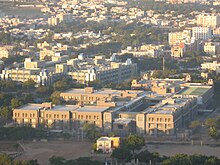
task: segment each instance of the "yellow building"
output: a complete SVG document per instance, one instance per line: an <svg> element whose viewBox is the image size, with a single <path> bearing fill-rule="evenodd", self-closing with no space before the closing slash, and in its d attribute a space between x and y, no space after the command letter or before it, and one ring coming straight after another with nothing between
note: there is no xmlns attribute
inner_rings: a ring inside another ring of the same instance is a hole
<svg viewBox="0 0 220 165"><path fill-rule="evenodd" d="M204 52L211 55L215 55L220 53L220 43L208 42L206 42L204 46Z"/></svg>
<svg viewBox="0 0 220 165"><path fill-rule="evenodd" d="M47 49L43 48L45 49L40 50L40 60L44 60L46 56L48 57L55 56L55 52L56 51Z"/></svg>
<svg viewBox="0 0 220 165"><path fill-rule="evenodd" d="M66 101L74 101L79 104L84 105L84 104L86 105L90 104L106 106L115 106L114 100L115 102L116 100L116 98L136 98L140 96L143 92L144 91L128 90L116 90L108 89L94 90L94 88L92 87L87 87L83 89L71 89L63 92L59 95Z"/></svg>
<svg viewBox="0 0 220 165"><path fill-rule="evenodd" d="M198 14L197 21L197 25L202 26L211 27L216 28L214 27L219 27L220 25L220 15L213 15L215 14L210 15L204 14L200 14L199 16Z"/></svg>
<svg viewBox="0 0 220 165"><path fill-rule="evenodd" d="M120 144L120 137L100 137L99 140L98 138L96 142L97 148L96 147L97 151L101 150L105 153L107 153L112 152L114 148L118 148Z"/></svg>
<svg viewBox="0 0 220 165"><path fill-rule="evenodd" d="M137 114L136 118L137 128L137 133L140 134L153 135L157 136L162 135L173 135L176 133L176 129L186 127L193 119L197 112L196 110L197 106L197 103L195 98L168 98L170 99L161 100L163 101L159 104L155 105L155 107L150 107L148 108L144 111L138 114Z"/></svg>
<svg viewBox="0 0 220 165"><path fill-rule="evenodd" d="M175 45L181 41L185 40L186 39L190 38L191 34L191 31L189 30L183 30L185 31L177 32L172 32L168 34L168 39L169 45Z"/></svg>
<svg viewBox="0 0 220 165"><path fill-rule="evenodd" d="M102 129L103 125L103 114L107 109L108 111L109 107L105 107L87 106L82 107L77 105L54 105L51 103L43 103L41 104L28 104L14 109L13 112L13 119L19 126L23 126L25 125L30 126L36 128L41 126L47 128L56 129L60 129L64 130L66 129L70 130L72 129L76 129L80 127L85 123L89 123L94 124Z"/></svg>
<svg viewBox="0 0 220 165"><path fill-rule="evenodd" d="M0 59L3 58L7 58L13 55L14 55L13 50L14 47L12 46L1 46L0 49Z"/></svg>
<svg viewBox="0 0 220 165"><path fill-rule="evenodd" d="M29 58L26 58L24 62L24 68L8 69L3 69L0 75L0 78L3 80L11 80L15 81L24 82L30 79L34 80L37 84L38 85L48 86L58 79L67 72L67 68L65 64L59 64L55 65L55 68L52 67L48 68L45 67L45 61L33 61Z"/></svg>

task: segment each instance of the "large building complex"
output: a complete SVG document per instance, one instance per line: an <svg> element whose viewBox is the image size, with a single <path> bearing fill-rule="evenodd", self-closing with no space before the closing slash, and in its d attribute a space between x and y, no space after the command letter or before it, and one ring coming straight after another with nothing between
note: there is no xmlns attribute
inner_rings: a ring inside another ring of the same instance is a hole
<svg viewBox="0 0 220 165"><path fill-rule="evenodd" d="M13 110L13 120L19 125L29 125L33 127L39 127L43 125L45 128L54 129L64 129L72 131L80 129L86 123L95 124L104 133L114 132L117 136L125 136L131 133L137 133L145 136L174 135L178 129L185 128L194 119L197 114L197 109L200 108L202 109L207 107L211 102L213 94L213 90L212 86L197 84L190 84L186 83L180 84L177 80L177 83L180 89L171 91L166 94L157 94L161 91L158 87L159 92L157 93L139 90L115 90L107 89L95 90L90 87L83 89L73 89L63 92L60 96L69 103L74 104L75 105L54 105L50 103L34 104L28 104L17 108Z"/></svg>
<svg viewBox="0 0 220 165"><path fill-rule="evenodd" d="M104 83L118 83L122 82L127 79L129 79L137 74L137 64L133 63L130 58L125 61L127 62L118 62L114 56L109 59L105 59L105 57L101 56L95 56L95 58L94 59L90 58L86 58L82 55L79 55L78 59L73 59L66 63L71 67L72 65L72 67L68 73L68 75L73 78L72 79L84 84L84 83L91 82L100 81Z"/></svg>

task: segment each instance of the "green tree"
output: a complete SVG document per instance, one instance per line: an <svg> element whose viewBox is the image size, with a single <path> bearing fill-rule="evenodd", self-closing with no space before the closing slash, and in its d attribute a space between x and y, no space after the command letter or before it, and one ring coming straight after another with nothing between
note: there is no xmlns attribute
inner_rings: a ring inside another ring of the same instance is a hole
<svg viewBox="0 0 220 165"><path fill-rule="evenodd" d="M40 86L35 89L37 90L35 90L38 95L43 96L47 96L51 94L52 90L48 87L42 86Z"/></svg>
<svg viewBox="0 0 220 165"><path fill-rule="evenodd" d="M23 89L25 89L30 90L35 88L36 83L33 79L29 79L22 84Z"/></svg>
<svg viewBox="0 0 220 165"><path fill-rule="evenodd" d="M0 165L12 165L12 160L9 156L5 154L1 154L0 157Z"/></svg>
<svg viewBox="0 0 220 165"><path fill-rule="evenodd" d="M95 139L100 137L101 136L99 128L94 124L85 123L83 126L83 129L86 134L86 137L90 139L91 140L95 140Z"/></svg>
<svg viewBox="0 0 220 165"><path fill-rule="evenodd" d="M130 150L125 147L118 147L120 148L115 148L117 149L113 150L111 157L115 158L119 160L128 161L131 159L132 155L130 151Z"/></svg>
<svg viewBox="0 0 220 165"><path fill-rule="evenodd" d="M140 149L145 145L145 141L144 138L137 135L131 135L133 134L129 135L126 139L126 144L129 149L132 150L133 154L134 152L134 150L139 149Z"/></svg>
<svg viewBox="0 0 220 165"><path fill-rule="evenodd" d="M194 122L193 120L189 126L189 128L194 129L199 127L200 125L201 127L201 122L199 120L195 120Z"/></svg>
<svg viewBox="0 0 220 165"><path fill-rule="evenodd" d="M11 100L11 105L12 109L16 108L22 105L22 102L17 99L18 98L14 98L12 99Z"/></svg>
<svg viewBox="0 0 220 165"><path fill-rule="evenodd" d="M205 125L209 127L213 127L216 126L216 119L214 118L209 118L205 121Z"/></svg>
<svg viewBox="0 0 220 165"><path fill-rule="evenodd" d="M204 165L219 165L220 164L220 160L218 158L214 157L211 157L205 161Z"/></svg>
<svg viewBox="0 0 220 165"><path fill-rule="evenodd" d="M11 119L12 117L12 113L11 109L6 106L5 106L1 108L0 111L0 116L7 119Z"/></svg>
<svg viewBox="0 0 220 165"><path fill-rule="evenodd" d="M73 82L69 79L63 78L63 79L56 81L53 85L54 90L62 91L67 89L71 87L72 83Z"/></svg>
<svg viewBox="0 0 220 165"><path fill-rule="evenodd" d="M39 162L36 160L29 160L27 163L27 165L41 165L37 163Z"/></svg>
<svg viewBox="0 0 220 165"><path fill-rule="evenodd" d="M148 164L151 160L151 162L156 164L156 162L160 162L160 158L161 159L159 154L155 152L156 153L151 153L147 150L145 150L141 152L136 155L135 158L137 158L140 162L144 162Z"/></svg>
<svg viewBox="0 0 220 165"><path fill-rule="evenodd" d="M216 128L214 127L210 127L209 130L209 134L213 139L217 139L218 137L218 132Z"/></svg>
<svg viewBox="0 0 220 165"><path fill-rule="evenodd" d="M53 156L49 158L49 161L50 165L65 165L65 159L63 157L59 156Z"/></svg>
<svg viewBox="0 0 220 165"><path fill-rule="evenodd" d="M178 154L176 155L171 157L167 159L162 162L162 165L193 165L191 161L187 155L183 154Z"/></svg>
<svg viewBox="0 0 220 165"><path fill-rule="evenodd" d="M61 104L62 100L61 96L60 98L60 93L62 92L58 91L54 91L51 95L51 97L52 103L57 105Z"/></svg>

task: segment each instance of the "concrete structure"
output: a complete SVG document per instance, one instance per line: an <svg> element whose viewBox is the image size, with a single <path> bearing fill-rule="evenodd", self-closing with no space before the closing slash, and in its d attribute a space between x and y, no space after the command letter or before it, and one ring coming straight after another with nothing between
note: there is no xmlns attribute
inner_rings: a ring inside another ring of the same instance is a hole
<svg viewBox="0 0 220 165"><path fill-rule="evenodd" d="M218 61L214 61L212 62L205 62L201 64L201 69L206 70L210 70L215 71L219 69L220 67L220 63Z"/></svg>
<svg viewBox="0 0 220 165"><path fill-rule="evenodd" d="M175 94L176 97L181 98L196 98L197 100L197 106L200 108L205 108L211 104L212 103L212 99L214 94L214 90L212 85L207 85L196 83L192 84L188 83L190 84L185 84L183 85L183 89Z"/></svg>
<svg viewBox="0 0 220 165"><path fill-rule="evenodd" d="M71 68L68 74L74 80L80 83L84 84L90 82L100 81L103 83L114 83L116 84L128 79L137 74L137 64L133 63L130 58L124 63L119 62L115 61L111 61L111 59L106 59L102 56L95 56L95 58L94 59L90 58L84 58L79 56L79 58L78 59L74 59L70 65L68 66Z"/></svg>
<svg viewBox="0 0 220 165"><path fill-rule="evenodd" d="M169 45L175 45L181 41L182 41L191 37L191 30L184 30L181 32L172 32L168 34L168 39Z"/></svg>
<svg viewBox="0 0 220 165"><path fill-rule="evenodd" d="M7 58L14 55L13 48L15 47L11 46L6 46L8 45L4 46L1 46L0 49L0 59L5 58Z"/></svg>
<svg viewBox="0 0 220 165"><path fill-rule="evenodd" d="M204 48L204 52L211 55L215 55L220 53L220 43L218 42L205 42Z"/></svg>
<svg viewBox="0 0 220 165"><path fill-rule="evenodd" d="M211 14L213 15L201 14L199 16L198 14L197 20L197 24L198 26L211 27L213 28L218 27L220 26L220 15L215 15Z"/></svg>
<svg viewBox="0 0 220 165"><path fill-rule="evenodd" d="M144 45L137 47L133 47L135 48L130 47L130 46L123 50L121 50L121 54L127 54L125 53L133 54L133 56L138 57L142 56L155 57L161 56L163 53L163 49L164 45L154 45L150 44L148 45Z"/></svg>
<svg viewBox="0 0 220 165"><path fill-rule="evenodd" d="M207 40L211 38L212 37L211 28L209 27L193 27L192 30L192 37L193 37L197 40Z"/></svg>
<svg viewBox="0 0 220 165"><path fill-rule="evenodd" d="M178 129L186 128L188 125L194 118L197 114L197 109L199 108L203 109L210 105L213 94L213 89L211 85L193 84L184 83L178 85L182 88L176 93L156 94L149 92L129 90L125 91L105 89L97 91L90 87L83 89L74 89L61 93L61 97L68 101L72 100L75 101L76 105L59 105L55 106L50 103L34 104L28 104L17 108L13 110L13 119L19 126L28 125L34 127L40 127L42 126L49 129L64 129L76 131L82 128L85 123L93 124L100 128L100 132L109 133L113 132L119 136L126 136L131 133L135 133L146 136L175 135Z"/></svg>
<svg viewBox="0 0 220 165"><path fill-rule="evenodd" d="M165 135L173 135L176 133L176 129L183 128L193 120L193 117L196 113L196 99L184 98L167 98L169 99L162 100L162 102L158 104L153 107L150 107L138 114L137 114L136 118L137 128L137 133L143 135L152 135L156 136Z"/></svg>
<svg viewBox="0 0 220 165"><path fill-rule="evenodd" d="M3 80L11 80L15 81L24 82L30 79L34 80L37 84L38 85L48 86L65 74L66 70L62 65L57 65L54 67L46 67L46 65L45 61L34 61L29 58L26 58L24 62L24 66L23 68L19 68L13 69L14 68L8 69L6 68L1 71L0 78Z"/></svg>

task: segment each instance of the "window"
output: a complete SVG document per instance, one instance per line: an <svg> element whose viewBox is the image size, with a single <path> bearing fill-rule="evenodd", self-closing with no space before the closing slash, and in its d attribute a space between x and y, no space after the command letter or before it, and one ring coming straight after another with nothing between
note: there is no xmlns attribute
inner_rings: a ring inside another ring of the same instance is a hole
<svg viewBox="0 0 220 165"><path fill-rule="evenodd" d="M123 125L118 125L118 129L123 129Z"/></svg>

